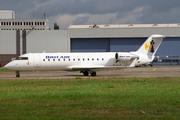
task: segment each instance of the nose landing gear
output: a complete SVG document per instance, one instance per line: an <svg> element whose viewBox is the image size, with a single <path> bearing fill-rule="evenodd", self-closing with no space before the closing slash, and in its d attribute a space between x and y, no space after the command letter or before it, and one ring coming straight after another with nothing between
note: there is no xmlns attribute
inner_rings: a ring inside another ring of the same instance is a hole
<svg viewBox="0 0 180 120"><path fill-rule="evenodd" d="M20 72L18 71L16 71L16 76L17 78L20 77Z"/></svg>

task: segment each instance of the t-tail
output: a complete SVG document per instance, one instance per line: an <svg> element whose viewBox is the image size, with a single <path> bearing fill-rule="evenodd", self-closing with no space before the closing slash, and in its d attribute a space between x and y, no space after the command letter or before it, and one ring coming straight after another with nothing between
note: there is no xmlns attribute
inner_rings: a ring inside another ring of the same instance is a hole
<svg viewBox="0 0 180 120"><path fill-rule="evenodd" d="M136 52L130 52L139 56L143 56L139 58L141 59L140 61L148 62L152 62L154 58L154 56L158 49L164 37L165 39L165 36L163 35L153 34L155 35L151 35L141 46Z"/></svg>

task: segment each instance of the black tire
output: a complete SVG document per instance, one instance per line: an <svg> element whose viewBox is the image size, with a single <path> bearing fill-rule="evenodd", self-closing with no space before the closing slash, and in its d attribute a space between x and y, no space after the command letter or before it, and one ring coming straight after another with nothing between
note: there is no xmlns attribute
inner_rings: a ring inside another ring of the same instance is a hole
<svg viewBox="0 0 180 120"><path fill-rule="evenodd" d="M96 76L96 72L92 72L91 75L92 76Z"/></svg>
<svg viewBox="0 0 180 120"><path fill-rule="evenodd" d="M20 74L16 74L16 77L20 77Z"/></svg>
<svg viewBox="0 0 180 120"><path fill-rule="evenodd" d="M89 74L89 72L87 71L85 71L83 72L84 76L88 76Z"/></svg>

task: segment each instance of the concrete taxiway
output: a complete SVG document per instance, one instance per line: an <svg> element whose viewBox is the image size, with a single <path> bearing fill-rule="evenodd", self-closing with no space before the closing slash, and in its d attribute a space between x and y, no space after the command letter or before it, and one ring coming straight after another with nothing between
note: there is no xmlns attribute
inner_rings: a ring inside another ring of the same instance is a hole
<svg viewBox="0 0 180 120"><path fill-rule="evenodd" d="M173 65L171 66L162 66L146 67L128 68L117 70L98 71L97 72L97 76L93 77L94 78L101 78L120 77L180 77L180 65L175 66ZM79 77L84 78L92 78L92 76L83 76L81 72L80 74L79 71L70 72L66 71L29 71L27 72L20 72L20 78L16 78L15 76L15 72L0 72L0 79L52 79L71 78L75 78Z"/></svg>

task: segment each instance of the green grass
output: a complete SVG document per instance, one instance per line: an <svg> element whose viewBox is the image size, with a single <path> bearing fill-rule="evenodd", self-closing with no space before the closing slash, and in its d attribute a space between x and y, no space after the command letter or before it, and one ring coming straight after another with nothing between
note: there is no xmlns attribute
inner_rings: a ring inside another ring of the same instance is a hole
<svg viewBox="0 0 180 120"><path fill-rule="evenodd" d="M1 67L0 70L0 72L14 72L14 71L6 69Z"/></svg>
<svg viewBox="0 0 180 120"><path fill-rule="evenodd" d="M79 77L75 79L47 79L11 80L0 80L0 119L57 119L97 119L95 120L104 119L154 119L152 120L159 119L166 120L180 119L180 78L111 78L89 79L84 79Z"/></svg>

